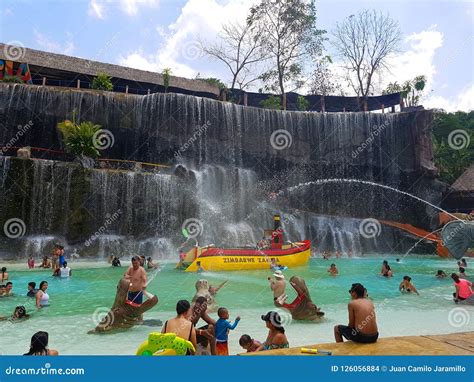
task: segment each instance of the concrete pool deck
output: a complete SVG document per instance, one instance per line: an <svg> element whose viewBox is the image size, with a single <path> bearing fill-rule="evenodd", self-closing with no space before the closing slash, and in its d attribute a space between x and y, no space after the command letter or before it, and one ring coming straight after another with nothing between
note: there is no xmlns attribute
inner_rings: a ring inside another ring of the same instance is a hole
<svg viewBox="0 0 474 382"><path fill-rule="evenodd" d="M240 355L311 355L302 353L300 348L315 348L325 351L331 351L333 355L474 355L474 331L466 332L438 335L407 336L380 338L375 344L357 344L350 341L342 343L328 343L304 346L253 353L245 353Z"/></svg>

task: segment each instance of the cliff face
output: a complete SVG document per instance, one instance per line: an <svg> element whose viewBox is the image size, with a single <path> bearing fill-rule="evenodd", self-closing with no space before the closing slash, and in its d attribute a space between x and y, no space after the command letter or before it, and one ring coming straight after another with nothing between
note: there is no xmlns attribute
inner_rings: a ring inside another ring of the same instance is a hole
<svg viewBox="0 0 474 382"><path fill-rule="evenodd" d="M71 117L73 109L81 121L91 120L113 133L113 145L101 153L104 157L174 165L174 175L130 173L104 170L85 170L74 165L44 161L4 160L0 162L0 191L7 202L0 210L2 221L16 214L28 220L29 229L36 234L58 234L73 242L83 242L101 226L106 217L120 209L123 214L119 221L108 226L106 234L158 237L170 238L178 231L183 219L196 216L210 226L234 225L223 231L214 227L207 230L211 242L228 235L231 240L245 240L236 236L245 231L246 240L253 240L263 226L267 225L268 215L277 210L298 211L302 214L324 214L358 218L372 217L405 222L428 228L436 212L423 204L394 192L356 183L306 184L319 178L349 178L373 181L412 193L437 205L443 191L438 187L431 149L431 111L419 111L391 114L359 113L317 113L285 112L244 107L196 97L173 94L158 94L139 96L71 89L0 84L0 145L41 147L62 151L57 123ZM249 216L263 205L257 217ZM19 125L26 131L19 136Z"/></svg>

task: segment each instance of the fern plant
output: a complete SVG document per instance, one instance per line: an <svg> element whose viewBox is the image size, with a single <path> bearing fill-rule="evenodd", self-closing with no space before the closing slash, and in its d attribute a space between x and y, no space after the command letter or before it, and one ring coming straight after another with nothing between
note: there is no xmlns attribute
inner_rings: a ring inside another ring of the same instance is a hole
<svg viewBox="0 0 474 382"><path fill-rule="evenodd" d="M107 73L103 72L99 72L92 82L91 88L97 90L113 91L113 86L111 78Z"/></svg>

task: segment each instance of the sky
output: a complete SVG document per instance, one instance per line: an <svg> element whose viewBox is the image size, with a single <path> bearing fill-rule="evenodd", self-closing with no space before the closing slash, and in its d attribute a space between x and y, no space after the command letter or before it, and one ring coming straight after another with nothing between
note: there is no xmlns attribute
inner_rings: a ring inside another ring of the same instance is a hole
<svg viewBox="0 0 474 382"><path fill-rule="evenodd" d="M199 48L200 41L207 43L215 42L222 25L229 22L244 22L250 6L257 0L22 0L0 0L0 41L36 49L69 55L158 72L167 67L171 68L173 75L195 78L198 73L202 77L217 77L226 82L231 78L222 64L202 55ZM375 9L386 13L399 22L403 40L400 51L390 58L390 71L376 81L380 89L390 82L396 81L400 83L421 74L426 75L428 81L422 103L425 107L442 108L448 111L474 111L474 1L448 0L390 0L370 0L366 1L350 0L320 0L316 2L318 28L326 30L329 37L337 22L364 9ZM336 67L341 61L327 43L325 54L330 54Z"/></svg>

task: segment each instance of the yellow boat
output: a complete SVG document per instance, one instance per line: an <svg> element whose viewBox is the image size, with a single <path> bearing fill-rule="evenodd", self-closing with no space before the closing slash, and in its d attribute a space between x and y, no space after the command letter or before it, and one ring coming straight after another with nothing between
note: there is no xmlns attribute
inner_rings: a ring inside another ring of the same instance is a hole
<svg viewBox="0 0 474 382"><path fill-rule="evenodd" d="M275 224L274 230L265 230L265 239L256 246L258 247L223 248L212 246L202 247L196 246L188 251L176 267L187 272L216 271L227 271L261 269L270 269L273 260L275 266L283 268L291 268L307 264L311 254L311 244L309 240L287 244L283 244L283 232L280 226L280 216L276 214L274 218Z"/></svg>

